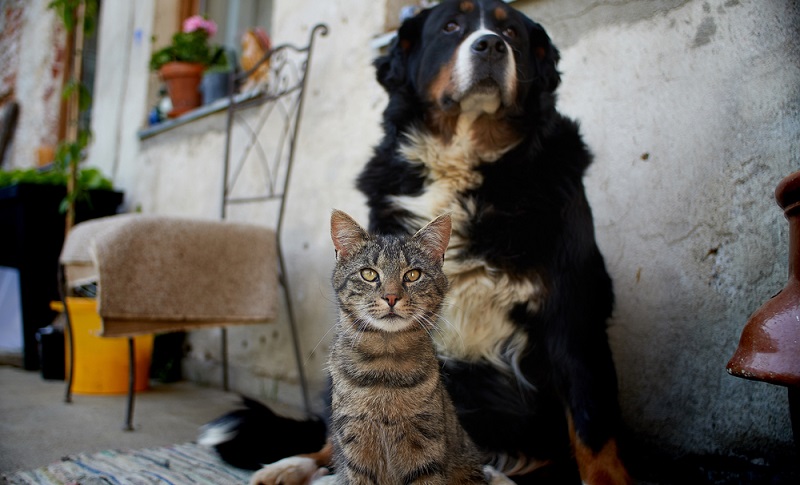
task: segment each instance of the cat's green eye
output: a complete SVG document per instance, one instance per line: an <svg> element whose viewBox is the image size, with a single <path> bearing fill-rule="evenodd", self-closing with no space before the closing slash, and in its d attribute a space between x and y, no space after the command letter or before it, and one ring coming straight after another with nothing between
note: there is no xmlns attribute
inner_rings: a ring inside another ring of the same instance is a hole
<svg viewBox="0 0 800 485"><path fill-rule="evenodd" d="M369 282L374 282L378 277L378 273L375 271L371 269L367 268L361 270L361 277L365 280Z"/></svg>
<svg viewBox="0 0 800 485"><path fill-rule="evenodd" d="M421 271L415 269L409 271L404 275L404 279L407 281L412 282L417 281L421 276Z"/></svg>

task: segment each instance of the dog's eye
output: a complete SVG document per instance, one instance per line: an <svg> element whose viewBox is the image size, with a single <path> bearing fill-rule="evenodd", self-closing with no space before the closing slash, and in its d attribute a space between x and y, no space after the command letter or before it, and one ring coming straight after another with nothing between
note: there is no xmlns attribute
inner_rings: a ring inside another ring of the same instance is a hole
<svg viewBox="0 0 800 485"><path fill-rule="evenodd" d="M454 21L450 21L444 26L443 31L447 33L451 33L459 30L460 26Z"/></svg>
<svg viewBox="0 0 800 485"><path fill-rule="evenodd" d="M503 34L510 39L512 39L516 38L517 34L517 32L515 28L511 27L508 27L503 30Z"/></svg>

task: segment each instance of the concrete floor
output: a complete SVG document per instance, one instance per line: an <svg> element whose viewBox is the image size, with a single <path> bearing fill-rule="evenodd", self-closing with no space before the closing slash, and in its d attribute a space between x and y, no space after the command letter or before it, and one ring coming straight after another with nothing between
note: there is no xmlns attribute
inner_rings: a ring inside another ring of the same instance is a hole
<svg viewBox="0 0 800 485"><path fill-rule="evenodd" d="M201 425L235 407L239 399L237 394L225 392L219 389L203 388L187 382L168 384L152 383L151 389L136 394L134 420L135 432L123 431L126 396L100 396L74 395L71 405L64 402L64 382L43 380L38 372L25 371L14 367L0 365L0 471L13 471L37 468L59 460L65 455L109 449L132 449L193 441Z"/></svg>
<svg viewBox="0 0 800 485"><path fill-rule="evenodd" d="M136 430L132 432L122 431L126 396L100 396L74 395L72 404L64 404L64 381L44 381L38 372L25 371L13 366L0 365L0 472L32 469L58 461L65 455L109 449L133 449L187 442L196 439L198 428L212 419L236 407L240 398L237 394L184 382L165 385L151 381L151 389L136 394L134 422ZM800 483L800 462L790 458L767 466L738 457L688 456L676 461L657 454L648 457L647 451L639 450L638 456L629 456L629 464L641 484L795 484ZM283 408L280 412L290 414L291 410Z"/></svg>

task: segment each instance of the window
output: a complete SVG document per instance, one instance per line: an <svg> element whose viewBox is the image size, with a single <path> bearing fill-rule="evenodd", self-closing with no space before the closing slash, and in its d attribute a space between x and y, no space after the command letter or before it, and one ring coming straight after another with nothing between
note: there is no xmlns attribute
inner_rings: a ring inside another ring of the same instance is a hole
<svg viewBox="0 0 800 485"><path fill-rule="evenodd" d="M215 21L218 27L218 31L215 37L214 41L236 51L238 59L241 53L241 36L250 27L260 27L268 33L270 32L273 0L201 0L199 7L200 13Z"/></svg>

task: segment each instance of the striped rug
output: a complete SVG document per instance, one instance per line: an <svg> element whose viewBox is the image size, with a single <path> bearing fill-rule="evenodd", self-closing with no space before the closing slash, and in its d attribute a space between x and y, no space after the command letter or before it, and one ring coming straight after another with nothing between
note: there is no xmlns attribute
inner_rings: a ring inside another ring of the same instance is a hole
<svg viewBox="0 0 800 485"><path fill-rule="evenodd" d="M124 451L110 450L97 453L84 453L66 457L62 461L33 470L0 475L0 482L16 485L105 485L112 484L127 485L164 484L223 485L246 484L252 472L231 467L225 464L212 449L192 443L186 443L163 447Z"/></svg>

